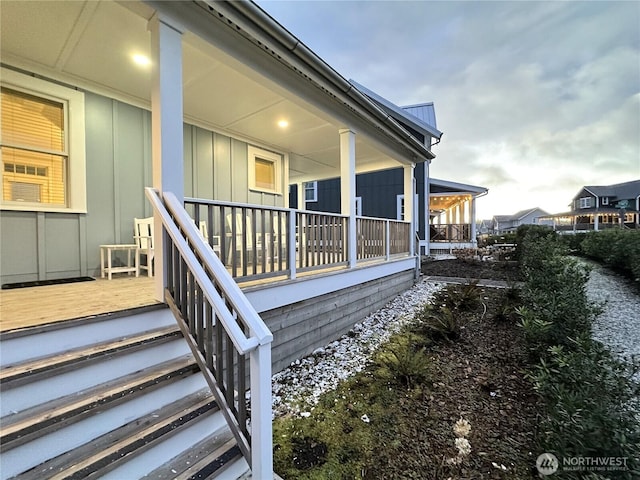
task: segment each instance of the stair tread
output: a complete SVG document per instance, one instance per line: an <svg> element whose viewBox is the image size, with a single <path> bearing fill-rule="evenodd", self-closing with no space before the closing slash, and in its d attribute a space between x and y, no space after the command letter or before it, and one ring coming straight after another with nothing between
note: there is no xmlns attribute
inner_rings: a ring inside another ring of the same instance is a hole
<svg viewBox="0 0 640 480"><path fill-rule="evenodd" d="M116 467L119 462L125 461L155 445L172 434L176 433L196 419L220 411L209 389L203 389L134 420L75 449L58 456L16 477L16 480L36 480L45 477L49 479L83 479L101 475ZM218 443L226 439L225 435Z"/></svg>
<svg viewBox="0 0 640 480"><path fill-rule="evenodd" d="M176 324L171 326L147 331L137 335L129 336L64 352L64 353L36 359L14 365L4 366L0 371L0 382L3 388L7 388L21 380L23 384L39 375L83 362L92 360L144 345L169 339L181 334Z"/></svg>
<svg viewBox="0 0 640 480"><path fill-rule="evenodd" d="M198 372L198 367L191 355L187 355L163 363L151 368L147 368L102 384L78 394L72 394L52 402L34 407L7 417L3 418L3 426L0 437L4 449L12 448L23 443L31 434L43 435L48 428L62 424L65 425L84 418L90 414L93 408L107 404L114 405L124 400L143 393L147 389L160 387L164 382L174 378L184 378L185 374Z"/></svg>
<svg viewBox="0 0 640 480"><path fill-rule="evenodd" d="M195 477L200 478L199 474L208 470L216 471L223 467L228 461L225 457L230 457L229 451L235 448L230 456L234 458L241 453L235 439L231 431L227 428L225 431L208 437L198 443L170 460L166 463L148 474L143 478L183 480L187 480Z"/></svg>

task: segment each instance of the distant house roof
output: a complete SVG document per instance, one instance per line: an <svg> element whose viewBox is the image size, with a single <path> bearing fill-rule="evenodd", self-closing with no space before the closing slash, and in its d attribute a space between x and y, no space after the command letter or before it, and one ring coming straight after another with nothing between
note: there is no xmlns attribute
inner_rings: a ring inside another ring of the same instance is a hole
<svg viewBox="0 0 640 480"><path fill-rule="evenodd" d="M640 197L640 179L632 181L616 184L605 186L584 186L583 189L588 191L594 195L600 197L609 197L621 199L630 199ZM577 198L579 194L573 198Z"/></svg>
<svg viewBox="0 0 640 480"><path fill-rule="evenodd" d="M519 220L536 211L540 211L540 216L545 216L550 215L545 211L537 207L522 210L511 215L496 215L492 218L499 222L503 222Z"/></svg>
<svg viewBox="0 0 640 480"><path fill-rule="evenodd" d="M430 186L442 187L448 189L452 192L470 193L478 195L488 192L488 189L484 187L460 183L446 180L438 179L431 177L430 176L429 181Z"/></svg>
<svg viewBox="0 0 640 480"><path fill-rule="evenodd" d="M424 134L439 139L444 134L438 130L435 125L435 111L433 107L433 103L426 103L402 108L394 104L351 79L348 81L358 90L382 108L387 114L407 123L418 131ZM429 123L432 118L433 122Z"/></svg>

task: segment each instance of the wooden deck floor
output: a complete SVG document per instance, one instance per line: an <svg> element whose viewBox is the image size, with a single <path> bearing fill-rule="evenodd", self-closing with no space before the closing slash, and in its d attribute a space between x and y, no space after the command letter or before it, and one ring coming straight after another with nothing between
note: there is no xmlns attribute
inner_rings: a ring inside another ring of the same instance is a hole
<svg viewBox="0 0 640 480"><path fill-rule="evenodd" d="M94 281L4 290L0 291L0 331L4 331L86 316L112 312L140 306L155 304L153 278L143 277L123 276L112 280L98 279Z"/></svg>

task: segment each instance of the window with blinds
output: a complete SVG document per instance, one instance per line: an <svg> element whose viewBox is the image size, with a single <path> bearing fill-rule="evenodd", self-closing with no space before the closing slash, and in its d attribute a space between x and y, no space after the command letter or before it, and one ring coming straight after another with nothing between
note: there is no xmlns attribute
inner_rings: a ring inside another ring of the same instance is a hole
<svg viewBox="0 0 640 480"><path fill-rule="evenodd" d="M282 194L282 156L278 154L257 148L258 147L248 146L249 172L249 189L257 191L278 194Z"/></svg>
<svg viewBox="0 0 640 480"><path fill-rule="evenodd" d="M67 171L68 167L67 136L65 125L65 103L3 87L1 91L1 134L0 147L2 152L3 200L13 202L39 203L63 206L67 204Z"/></svg>

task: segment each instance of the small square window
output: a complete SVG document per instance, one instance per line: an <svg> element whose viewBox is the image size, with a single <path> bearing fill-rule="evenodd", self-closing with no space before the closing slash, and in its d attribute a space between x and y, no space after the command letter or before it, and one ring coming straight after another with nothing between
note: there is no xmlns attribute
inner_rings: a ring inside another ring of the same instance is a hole
<svg viewBox="0 0 640 480"><path fill-rule="evenodd" d="M275 190L276 186L275 163L269 160L260 158L255 158L255 186L260 189Z"/></svg>
<svg viewBox="0 0 640 480"><path fill-rule="evenodd" d="M278 154L250 146L248 148L249 172L249 188L252 190L276 194L282 194L282 156Z"/></svg>

